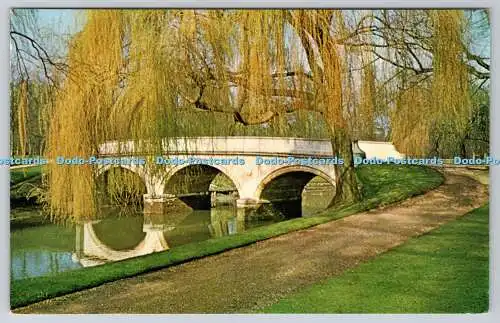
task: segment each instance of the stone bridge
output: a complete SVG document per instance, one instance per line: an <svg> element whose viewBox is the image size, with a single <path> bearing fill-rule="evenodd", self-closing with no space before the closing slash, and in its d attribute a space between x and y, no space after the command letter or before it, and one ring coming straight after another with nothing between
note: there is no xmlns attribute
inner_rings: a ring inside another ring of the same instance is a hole
<svg viewBox="0 0 500 323"><path fill-rule="evenodd" d="M120 166L137 174L143 181L147 191L144 197L145 213L162 212L164 206L174 199L179 198L190 205L189 198L195 196L199 198L209 191L209 185L218 173L222 173L230 179L234 185L237 206L254 208L264 203L276 200L292 199L300 201L300 195L306 184L315 176L319 176L334 186L336 175L334 163L339 161L342 156L333 156L331 140L273 137L195 137L191 138L172 138L162 141L159 155L144 144L131 141L117 142L106 142L99 147L99 157L129 157L148 156L149 162L145 165L133 164ZM360 141L359 146L366 154L367 158L401 157L391 143ZM98 173L101 174L116 166L104 165L99 167ZM205 194L204 205L210 204L210 196ZM284 196L276 193L286 191ZM288 190L279 190L285 186ZM154 163L154 167L147 167Z"/></svg>

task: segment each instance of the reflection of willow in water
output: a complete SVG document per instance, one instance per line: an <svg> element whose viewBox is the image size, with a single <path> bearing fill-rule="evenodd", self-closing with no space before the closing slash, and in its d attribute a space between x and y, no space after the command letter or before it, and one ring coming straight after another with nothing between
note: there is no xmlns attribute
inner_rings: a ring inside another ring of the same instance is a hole
<svg viewBox="0 0 500 323"><path fill-rule="evenodd" d="M11 255L10 259L11 279L15 280L33 277L57 274L61 272L82 267L78 264L73 263L71 257L74 246L74 239L75 233L73 227L52 225L45 225L12 230L10 237L10 243ZM36 209L31 212L38 214ZM27 210L25 214L30 214Z"/></svg>
<svg viewBox="0 0 500 323"><path fill-rule="evenodd" d="M245 230L245 214L243 209L227 208L212 208L210 215L210 221L209 227L210 233L212 237L219 237L234 234Z"/></svg>
<svg viewBox="0 0 500 323"><path fill-rule="evenodd" d="M60 273L69 269L75 269L81 267L78 265L73 263L69 252L59 251L46 251L41 252L38 250L22 250L24 251L11 253L11 279L14 280L22 279L32 277L42 276Z"/></svg>

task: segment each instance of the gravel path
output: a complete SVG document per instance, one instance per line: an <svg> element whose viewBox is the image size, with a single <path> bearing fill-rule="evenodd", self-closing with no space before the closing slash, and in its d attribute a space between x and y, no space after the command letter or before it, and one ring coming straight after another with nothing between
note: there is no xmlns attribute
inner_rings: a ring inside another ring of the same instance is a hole
<svg viewBox="0 0 500 323"><path fill-rule="evenodd" d="M18 309L15 313L214 313L249 312L270 304L289 293L342 272L402 243L409 238L422 234L471 210L484 204L488 199L488 188L469 177L458 174L454 171L446 171L446 182L435 190L393 206L361 213L304 230L291 233L220 254L162 270L106 284L98 287L45 301Z"/></svg>

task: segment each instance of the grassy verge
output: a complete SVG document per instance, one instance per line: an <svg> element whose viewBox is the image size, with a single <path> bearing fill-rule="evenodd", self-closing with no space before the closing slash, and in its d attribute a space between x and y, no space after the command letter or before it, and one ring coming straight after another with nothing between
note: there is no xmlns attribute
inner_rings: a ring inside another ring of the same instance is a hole
<svg viewBox="0 0 500 323"><path fill-rule="evenodd" d="M16 229L33 226L40 225L46 222L46 221L40 212L33 212L32 205L36 204L36 199L33 197L27 198L30 191L35 187L41 185L42 170L42 166L34 166L36 167L15 168L10 170L10 203L11 207L10 222L11 229ZM30 209L25 209L24 206L30 206Z"/></svg>
<svg viewBox="0 0 500 323"><path fill-rule="evenodd" d="M19 168L11 169L10 172L10 182L11 186L22 182L33 177L40 176L41 176L41 174L42 166L36 166L32 167Z"/></svg>
<svg viewBox="0 0 500 323"><path fill-rule="evenodd" d="M42 166L35 166L33 167L20 168L10 169L10 200L11 208L15 207L32 205L36 204L36 197L28 197L30 192L32 189L41 185L42 175ZM31 223L37 224L42 222L42 217L31 218L24 222L23 221L19 222L19 226L28 225ZM18 219L13 219L11 216L11 221L14 220L17 224Z"/></svg>
<svg viewBox="0 0 500 323"><path fill-rule="evenodd" d="M31 227L38 226L50 223L50 222L43 214L41 209L30 206L31 207L20 207L12 208L10 212L10 228L11 230Z"/></svg>
<svg viewBox="0 0 500 323"><path fill-rule="evenodd" d="M489 244L488 223L489 207L486 205L457 220L449 223L419 238L415 238L371 261L361 265L337 277L324 281L283 299L261 312L270 313L475 313L488 311Z"/></svg>
<svg viewBox="0 0 500 323"><path fill-rule="evenodd" d="M430 168L415 166L400 167L389 165L382 166L367 166L358 168L357 174L364 185L365 199L353 205L324 212L317 216L304 218L299 218L249 230L243 233L180 246L166 251L95 267L65 272L53 277L41 277L19 280L11 282L11 308L19 307L45 299L100 285L104 283L156 270L206 256L211 255L297 230L303 229L372 208L397 202L414 195L421 194L442 184L443 178L440 173Z"/></svg>

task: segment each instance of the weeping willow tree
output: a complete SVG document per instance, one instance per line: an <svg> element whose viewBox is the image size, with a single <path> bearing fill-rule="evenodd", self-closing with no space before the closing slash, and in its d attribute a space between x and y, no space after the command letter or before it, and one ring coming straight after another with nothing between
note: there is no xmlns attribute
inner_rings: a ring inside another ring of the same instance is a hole
<svg viewBox="0 0 500 323"><path fill-rule="evenodd" d="M399 151L401 151L412 156L426 157L429 150L430 142L431 119L433 114L430 105L430 91L424 87L419 87L415 86L402 92L397 98L396 107L392 116L392 136L395 144Z"/></svg>
<svg viewBox="0 0 500 323"><path fill-rule="evenodd" d="M463 12L455 10L448 10L444 11L433 11L432 16L435 33L433 46L434 50L433 55L433 78L431 95L435 98L440 98L432 101L432 105L433 109L436 113L436 132L442 129L449 130L443 137L447 140L444 142L445 146L453 146L454 142L461 146L461 138L465 137L466 130L471 116L472 108L469 86L470 82L470 78L465 59L463 32L465 24ZM453 152L456 154L460 154L465 157L465 150Z"/></svg>
<svg viewBox="0 0 500 323"><path fill-rule="evenodd" d="M27 138L26 127L26 123L28 104L28 82L24 79L20 84L18 101L17 116L19 126L18 131L19 144L20 148L19 150L19 154L24 155L26 154L26 146Z"/></svg>
<svg viewBox="0 0 500 323"><path fill-rule="evenodd" d="M41 80L27 79L19 79L21 80L12 81L10 87L11 110L10 129L11 153L14 155L43 155L45 142L45 136L48 124L48 112L46 109L51 99L51 90L49 85L45 82Z"/></svg>
<svg viewBox="0 0 500 323"><path fill-rule="evenodd" d="M333 11L305 11L291 12L283 10L250 11L154 10L89 10L84 28L72 41L68 57L69 73L57 95L52 120L47 153L50 159L59 156L77 156L86 157L98 154L99 144L112 139L131 139L152 153L162 153L162 138L190 136L190 127L179 118L181 113L190 110L204 111L211 114L232 115L234 124L226 128L229 135L233 126L247 126L272 122L279 127L279 117L287 113L300 110L310 110L324 117L330 132L335 153L346 158L347 166L339 168L337 183L337 199L349 202L358 198L359 194L351 160L351 146L343 112L342 83L342 65L335 33L331 28L332 20L343 18ZM48 171L50 210L54 218L75 220L92 217L97 207L96 196L96 169L86 164L80 167L51 165ZM294 57L287 49L286 34L293 32L305 46L306 58ZM210 136L211 129L221 126L217 122L203 125ZM122 179L124 186L129 185Z"/></svg>
<svg viewBox="0 0 500 323"><path fill-rule="evenodd" d="M430 10L426 16L432 33L428 41L432 65L426 69L420 65L420 69L424 75L415 76L408 73L401 73L400 80L401 87L398 94L397 103L392 116L392 131L394 143L399 150L410 155L419 156L438 155L443 152L443 146L448 147L448 151L444 152L447 156L460 153L456 150L465 134L472 109L469 87L471 77L466 59L467 49L464 40L465 17L463 10Z"/></svg>
<svg viewBox="0 0 500 323"><path fill-rule="evenodd" d="M47 156L54 161L59 156L78 156L85 159L97 153L98 144L104 141L109 130L107 120L114 103L113 96L117 89L122 63L121 29L120 16L116 11L101 11L97 14L90 15L85 29L76 36L70 45L68 61L70 75L63 81L62 88L57 93L51 121L48 139ZM47 171L49 183L49 192L51 215L57 216L63 213L74 219L88 217L88 213L82 210L90 209L95 210L95 193L94 169L88 165L83 165L79 167L68 165L61 166L51 163Z"/></svg>
<svg viewBox="0 0 500 323"><path fill-rule="evenodd" d="M358 124L359 130L359 138L365 140L373 140L375 133L375 117L376 101L375 103L376 95L376 81L374 64L372 60L368 57L366 62L363 67L362 72L361 90L359 106L359 120Z"/></svg>
<svg viewBox="0 0 500 323"><path fill-rule="evenodd" d="M293 114L322 122L332 143L333 152L344 159L345 165L337 166L335 203L349 203L361 197L353 166L351 143L352 125L347 121L355 108L368 135L373 134L376 106L382 92L390 110L393 140L399 149L409 154L424 154L431 131L447 117L453 116L457 121L453 125L459 133L467 112L467 69L462 57L464 49L461 39L462 17L459 11L449 10L415 14L406 12L366 11L361 15L338 10L87 10L84 27L72 40L68 57L68 74L63 76L52 113L47 153L50 158L58 156L79 156L84 158L98 154L99 145L110 140L133 140L141 151L152 155L168 153L170 138L187 137L199 135L232 135L237 130L263 125L280 130L290 126L287 117ZM48 172L50 214L57 220L76 220L93 217L99 205L96 196L97 168L87 165L77 167L50 165ZM418 41L422 51L432 53L417 64L414 58L423 55L409 45L407 36L409 23L414 23L414 32L429 32ZM137 182L126 176L109 174L108 181L114 181L113 187L135 192ZM391 66L387 80L378 80L381 61ZM356 60L364 63L360 70L351 69L350 62ZM153 163L148 163L149 172L161 172ZM397 22L397 28L388 28L393 20ZM381 55L380 48L387 49L388 56ZM383 90L378 94L378 82ZM389 96L395 98L391 106Z"/></svg>
<svg viewBox="0 0 500 323"><path fill-rule="evenodd" d="M44 150L49 116L48 108L52 99L55 80L54 81L52 70L64 71L64 59L60 59L53 56L56 50L47 44L56 42L54 35L48 36L46 32L49 28L40 28L40 18L36 9L11 8L9 29L10 43L10 72L11 132L10 136L12 154L23 155L42 155Z"/></svg>

